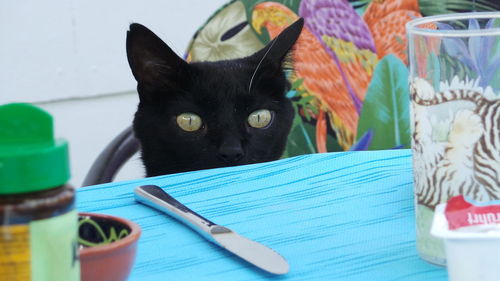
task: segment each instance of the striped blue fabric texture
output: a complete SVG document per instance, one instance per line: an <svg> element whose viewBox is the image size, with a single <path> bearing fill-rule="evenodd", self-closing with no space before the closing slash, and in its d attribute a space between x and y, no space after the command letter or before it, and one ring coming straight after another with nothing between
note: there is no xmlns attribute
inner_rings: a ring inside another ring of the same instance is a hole
<svg viewBox="0 0 500 281"><path fill-rule="evenodd" d="M130 219L140 225L143 231L134 268L130 276L129 281L194 280L298 280L421 281L447 280L446 269L428 264L419 258L415 246L415 227L412 182L411 150L387 150L383 151L346 152L305 155L266 163L185 173L85 187L78 190L77 206L80 211L110 214ZM155 210L135 202L133 196L133 189L138 185L157 184L188 207L214 222L228 227L238 233L272 248L286 258L290 265L290 272L283 276L274 276L258 269L204 239L200 235L169 217Z"/></svg>

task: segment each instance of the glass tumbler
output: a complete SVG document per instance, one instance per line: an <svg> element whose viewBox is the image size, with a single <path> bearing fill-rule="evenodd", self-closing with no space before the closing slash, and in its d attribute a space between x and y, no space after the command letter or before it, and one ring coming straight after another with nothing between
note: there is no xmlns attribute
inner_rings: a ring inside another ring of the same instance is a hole
<svg viewBox="0 0 500 281"><path fill-rule="evenodd" d="M410 84L412 143L417 240L417 250L422 258L432 263L442 265L446 263L442 242L429 234L435 207L454 196L462 195L477 201L488 201L500 198L500 27L500 12L451 14L421 18L410 21L407 26L410 71L409 84Z"/></svg>

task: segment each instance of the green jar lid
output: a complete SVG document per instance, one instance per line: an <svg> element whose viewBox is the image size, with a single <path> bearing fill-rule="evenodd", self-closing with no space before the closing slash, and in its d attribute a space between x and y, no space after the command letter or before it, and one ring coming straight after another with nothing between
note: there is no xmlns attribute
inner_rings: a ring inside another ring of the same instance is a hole
<svg viewBox="0 0 500 281"><path fill-rule="evenodd" d="M49 113L35 106L28 104L14 103L0 106L0 194L17 194L44 190L60 186L66 183L70 179L68 145L67 141L60 139L54 139L53 124L53 118Z"/></svg>

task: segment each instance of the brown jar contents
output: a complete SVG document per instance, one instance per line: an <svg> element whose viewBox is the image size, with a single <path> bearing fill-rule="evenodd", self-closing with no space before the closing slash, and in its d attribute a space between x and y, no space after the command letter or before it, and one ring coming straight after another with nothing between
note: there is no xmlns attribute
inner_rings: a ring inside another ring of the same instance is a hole
<svg viewBox="0 0 500 281"><path fill-rule="evenodd" d="M64 185L55 188L22 194L0 195L0 225L26 224L31 221L49 218L64 214L74 209L75 201L75 189L69 185Z"/></svg>

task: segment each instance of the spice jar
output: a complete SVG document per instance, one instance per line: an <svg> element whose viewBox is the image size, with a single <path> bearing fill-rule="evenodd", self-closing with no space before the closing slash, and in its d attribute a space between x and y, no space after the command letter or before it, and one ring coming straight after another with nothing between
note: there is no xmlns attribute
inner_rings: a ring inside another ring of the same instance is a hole
<svg viewBox="0 0 500 281"><path fill-rule="evenodd" d="M53 129L53 121L51 115L39 108L28 104L10 104L0 106L0 281L11 281L15 280L32 281L80 281L80 269L78 255L77 232L77 213L75 209L75 190L66 184L69 179L68 145L66 141L54 138Z"/></svg>

